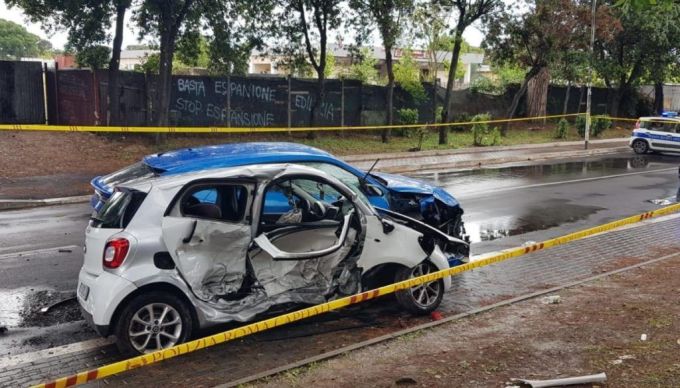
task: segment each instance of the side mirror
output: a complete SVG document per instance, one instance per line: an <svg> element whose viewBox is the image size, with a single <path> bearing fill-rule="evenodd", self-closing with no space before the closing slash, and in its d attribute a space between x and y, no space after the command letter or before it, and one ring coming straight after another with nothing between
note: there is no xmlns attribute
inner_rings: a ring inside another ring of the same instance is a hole
<svg viewBox="0 0 680 388"><path fill-rule="evenodd" d="M281 250L271 242L265 233L261 234L253 240L257 245L259 247L270 255L273 260L303 260L316 258L330 254L340 249L345 242L348 232L353 211L344 216L344 221L340 235L336 244L327 248L318 251L298 252L286 252Z"/></svg>
<svg viewBox="0 0 680 388"><path fill-rule="evenodd" d="M369 196L380 196L380 197L384 196L384 194L383 190L379 187L375 185L366 183L365 186L366 194Z"/></svg>

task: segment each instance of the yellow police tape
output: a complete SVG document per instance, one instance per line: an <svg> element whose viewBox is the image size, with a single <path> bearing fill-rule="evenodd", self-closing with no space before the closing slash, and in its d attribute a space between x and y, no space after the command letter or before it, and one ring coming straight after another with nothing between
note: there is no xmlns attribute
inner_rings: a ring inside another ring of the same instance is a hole
<svg viewBox="0 0 680 388"><path fill-rule="evenodd" d="M529 121L565 117L578 116L583 114L569 114L565 115L553 115L524 118L498 119L494 120L423 124L386 125L364 126L337 126L303 127L220 127L213 126L207 127L158 127L150 126L146 127L138 126L105 126L83 125L55 125L33 124L0 124L0 130L9 131L42 131L65 132L110 132L133 133L258 133L291 132L326 131L357 130L372 130L398 128L418 128L423 127L434 128L444 126L460 126L484 123L488 124L510 122Z"/></svg>
<svg viewBox="0 0 680 388"><path fill-rule="evenodd" d="M680 204L673 205L573 233L529 246L515 248L503 251L498 254L472 262L403 281L358 294L342 298L261 321L249 324L217 334L194 340L162 350L106 365L101 367L37 385L34 387L56 388L74 386L152 364L181 355L284 325L297 321L389 294L477 268L500 262L532 252L560 245L589 236L648 219L680 211Z"/></svg>

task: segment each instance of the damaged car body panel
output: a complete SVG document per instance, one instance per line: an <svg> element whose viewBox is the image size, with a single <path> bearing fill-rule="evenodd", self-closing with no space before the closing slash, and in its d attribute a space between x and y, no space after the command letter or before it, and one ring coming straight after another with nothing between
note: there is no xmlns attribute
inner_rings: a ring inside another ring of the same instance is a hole
<svg viewBox="0 0 680 388"><path fill-rule="evenodd" d="M467 244L417 220L389 211L377 212L365 196L332 175L308 166L266 164L208 171L138 182L124 189L124 196L140 193L141 203L135 208L119 208L116 214L126 221L103 235L108 238L92 240L101 225L91 224L86 235L88 250L79 280L79 288L86 287L89 293L77 296L85 314L105 334L115 334L122 351L142 353L173 345L189 338L191 327L205 327L231 321L248 321L277 305L322 303L332 299L355 294L372 286L399 281L422 273L422 268L433 271L449 268L447 250L456 245L463 250ZM436 307L451 283L450 277L432 282L436 295L425 297L410 290L400 290L399 303L415 313L427 313ZM116 277L137 288L116 289ZM155 344L143 341L146 335L155 336ZM162 323L165 316L177 317L170 322Z"/></svg>
<svg viewBox="0 0 680 388"><path fill-rule="evenodd" d="M398 175L375 172L367 173L322 150L300 144L279 142L252 142L188 148L145 156L143 161L108 175L94 178L91 183L96 192L92 199L92 205L96 210L110 197L116 185L125 184L126 180L135 181L152 177L170 176L205 170L262 164L293 163L310 166L328 173L346 184L355 191L361 191L374 206L390 209L423 221L455 237L467 239L462 219L463 211L460 205L454 197L443 189L423 181Z"/></svg>

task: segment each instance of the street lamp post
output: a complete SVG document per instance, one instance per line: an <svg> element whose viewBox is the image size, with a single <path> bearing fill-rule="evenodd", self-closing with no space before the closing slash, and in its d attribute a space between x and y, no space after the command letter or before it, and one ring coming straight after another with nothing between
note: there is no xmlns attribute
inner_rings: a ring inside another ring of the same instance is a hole
<svg viewBox="0 0 680 388"><path fill-rule="evenodd" d="M586 119L584 137L585 142L584 146L586 150L588 149L589 137L590 130L591 124L591 108L592 86L593 70L594 50L595 30L595 26L596 0L592 0L591 21L591 30L590 51L590 55L589 76L587 88L587 96Z"/></svg>

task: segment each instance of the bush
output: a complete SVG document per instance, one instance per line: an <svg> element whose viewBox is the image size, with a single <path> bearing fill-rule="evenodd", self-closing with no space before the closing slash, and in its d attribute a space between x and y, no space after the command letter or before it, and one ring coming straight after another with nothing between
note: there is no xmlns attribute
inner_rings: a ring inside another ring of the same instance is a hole
<svg viewBox="0 0 680 388"><path fill-rule="evenodd" d="M475 146L488 146L500 144L501 137L500 130L496 127L491 128L488 123L477 123L481 121L489 121L492 117L488 114L478 114L472 118L472 121L476 123L472 125L472 130Z"/></svg>
<svg viewBox="0 0 680 388"><path fill-rule="evenodd" d="M597 137L607 129L609 129L612 125L612 119L608 116L604 115L604 116L593 117L591 120L591 128L590 133L592 137ZM585 137L585 132L586 120L585 116L577 116L575 123L578 133L581 137Z"/></svg>
<svg viewBox="0 0 680 388"><path fill-rule="evenodd" d="M568 121L564 118L562 118L558 123L555 132L555 138L560 139L566 139L568 136L569 125Z"/></svg>
<svg viewBox="0 0 680 388"><path fill-rule="evenodd" d="M397 111L398 115L398 119L400 124L409 125L418 123L419 113L417 109L402 108ZM413 131L411 129L413 128L401 128L396 131L399 136L410 137Z"/></svg>
<svg viewBox="0 0 680 388"><path fill-rule="evenodd" d="M501 86L496 82L486 77L479 77L472 82L470 86L470 91L473 93L496 94L502 94L503 91Z"/></svg>

